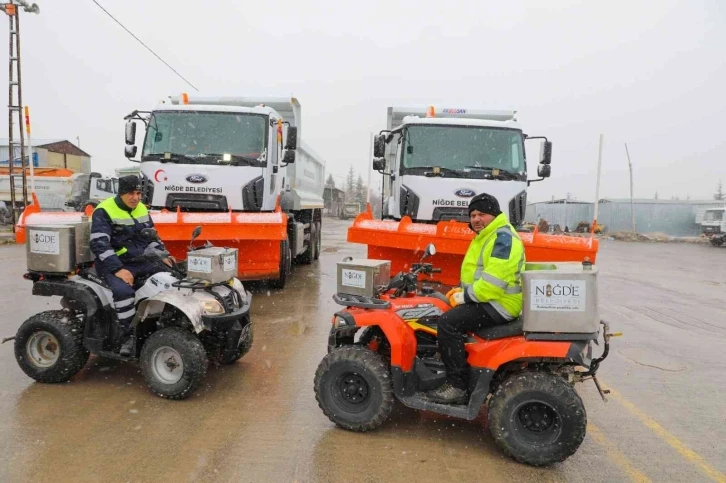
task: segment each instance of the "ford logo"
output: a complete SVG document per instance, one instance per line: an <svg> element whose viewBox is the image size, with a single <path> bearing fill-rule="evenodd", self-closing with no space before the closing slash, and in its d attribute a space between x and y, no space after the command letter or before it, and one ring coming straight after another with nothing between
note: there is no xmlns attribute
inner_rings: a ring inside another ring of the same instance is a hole
<svg viewBox="0 0 726 483"><path fill-rule="evenodd" d="M476 193L472 190L468 189L459 189L454 192L455 195L459 197L465 198L469 198L475 196Z"/></svg>
<svg viewBox="0 0 726 483"><path fill-rule="evenodd" d="M189 183L193 183L197 184L200 183L204 183L208 180L206 176L199 174L193 174L188 176L187 175L186 179Z"/></svg>

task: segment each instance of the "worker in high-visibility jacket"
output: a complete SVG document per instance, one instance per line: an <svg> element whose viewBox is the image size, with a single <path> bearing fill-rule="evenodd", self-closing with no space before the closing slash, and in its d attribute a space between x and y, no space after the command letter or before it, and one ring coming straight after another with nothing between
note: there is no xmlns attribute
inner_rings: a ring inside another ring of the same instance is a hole
<svg viewBox="0 0 726 483"><path fill-rule="evenodd" d="M141 201L141 181L138 176L131 175L119 178L118 194L103 201L94 210L91 221L90 248L95 257L94 265L99 276L105 280L113 294L114 306L121 331L119 342L119 354L126 357L133 355L136 350L136 340L131 324L135 315L135 279L151 275L163 270L158 263L134 259L144 255L158 256L167 265L172 266L163 243L146 240L140 233L145 228L153 228L154 224L145 205Z"/></svg>
<svg viewBox="0 0 726 483"><path fill-rule="evenodd" d="M500 209L497 198L483 192L472 199L468 207L471 229L477 234L469 246L461 268L460 285L447 293L452 309L443 314L438 321L438 344L447 373L447 380L442 386L428 393L428 397L437 402L449 404L466 402L468 398L468 367L463 335L466 331L475 331L484 327L506 323L520 316L522 308L522 294L521 273L525 263L524 246L519 236Z"/></svg>

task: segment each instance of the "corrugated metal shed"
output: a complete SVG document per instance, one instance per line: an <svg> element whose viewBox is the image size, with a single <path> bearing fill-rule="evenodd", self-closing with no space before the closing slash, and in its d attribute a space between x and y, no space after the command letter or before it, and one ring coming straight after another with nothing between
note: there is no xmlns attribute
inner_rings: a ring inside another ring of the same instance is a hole
<svg viewBox="0 0 726 483"><path fill-rule="evenodd" d="M696 236L701 234L700 223L706 208L725 205L726 201L708 200L660 200L636 199L633 204L637 233L662 233L673 236ZM537 223L539 219L545 219L550 225L559 224L563 229L566 225L572 230L581 221L592 222L594 211L594 203L564 203L541 202L528 204L525 217L526 222ZM632 231L631 207L630 200L614 199L602 199L599 206L598 223L604 224L606 232Z"/></svg>

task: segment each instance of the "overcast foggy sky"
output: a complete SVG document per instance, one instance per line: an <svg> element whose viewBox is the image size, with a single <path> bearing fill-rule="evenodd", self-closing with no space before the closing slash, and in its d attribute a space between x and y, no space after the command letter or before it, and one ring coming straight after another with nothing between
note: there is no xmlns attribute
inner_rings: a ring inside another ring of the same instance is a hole
<svg viewBox="0 0 726 483"><path fill-rule="evenodd" d="M726 2L717 0L580 2L576 1L404 1L325 2L277 0L273 2L174 0L98 0L110 12L197 87L202 95L297 96L303 108L302 139L324 158L339 187L350 165L367 174L369 132L384 129L388 105L415 105L477 109L517 109L526 134L547 136L553 143L552 177L530 187L529 201L563 197L569 192L580 200L594 200L599 133L604 133L601 197L629 197L628 170L623 143L627 141L634 167L635 197L652 198L657 189L660 198L711 198L721 177L726 183ZM24 104L30 106L34 138L80 138L81 148L92 155L94 170L110 174L114 168L131 165L123 155L123 116L135 109L147 110L169 95L194 91L90 1L35 0L41 8L40 16L21 12L21 45ZM529 174L536 178L536 153L530 153ZM7 117L4 113L0 132L7 136ZM374 187L381 177L374 172Z"/></svg>

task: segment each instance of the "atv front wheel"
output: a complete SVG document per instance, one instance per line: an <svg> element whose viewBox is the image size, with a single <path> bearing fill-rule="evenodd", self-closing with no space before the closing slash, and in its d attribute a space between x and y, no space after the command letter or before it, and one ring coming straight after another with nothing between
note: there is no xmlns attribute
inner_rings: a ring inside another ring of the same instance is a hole
<svg viewBox="0 0 726 483"><path fill-rule="evenodd" d="M375 429L387 419L392 411L394 399L391 378L386 366L380 356L367 348L356 346L344 346L334 350L324 357L317 369L314 381L314 389L317 402L324 413L332 422L345 429L358 432L363 432Z"/></svg>
<svg viewBox="0 0 726 483"><path fill-rule="evenodd" d="M194 335L186 330L176 327L168 327L154 333L147 339L142 348L140 361L143 374L151 390L157 395L164 398L179 400L188 397L199 385L206 373L208 361L205 350L200 340Z"/></svg>
<svg viewBox="0 0 726 483"><path fill-rule="evenodd" d="M15 356L21 369L30 377L41 383L55 383L66 382L81 370L88 361L89 353L83 345L84 326L83 320L69 311L61 310L43 311L31 317L20 326L15 338Z"/></svg>
<svg viewBox="0 0 726 483"><path fill-rule="evenodd" d="M239 339L236 351L233 355L221 355L218 361L222 364L231 364L242 358L242 357L248 353L252 346L253 342L253 335L252 324L248 323L243 329Z"/></svg>
<svg viewBox="0 0 726 483"><path fill-rule="evenodd" d="M489 428L493 438L503 451L519 462L535 466L542 466L563 461L576 452L585 437L587 420L585 409L582 400L570 384L560 377L551 374L538 372L525 372L510 376L499 387L491 399L488 417Z"/></svg>

